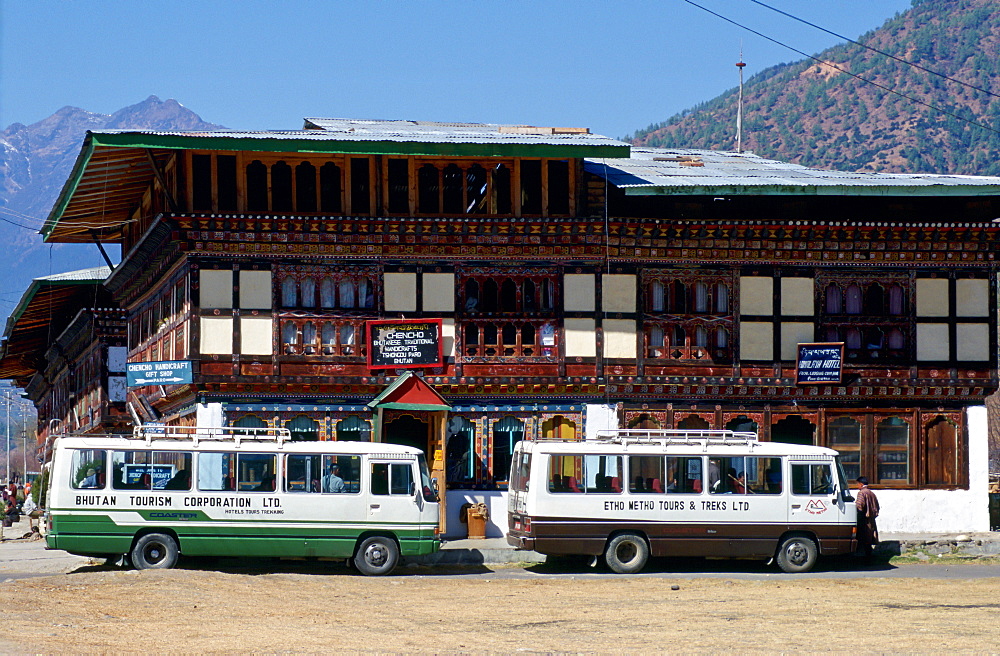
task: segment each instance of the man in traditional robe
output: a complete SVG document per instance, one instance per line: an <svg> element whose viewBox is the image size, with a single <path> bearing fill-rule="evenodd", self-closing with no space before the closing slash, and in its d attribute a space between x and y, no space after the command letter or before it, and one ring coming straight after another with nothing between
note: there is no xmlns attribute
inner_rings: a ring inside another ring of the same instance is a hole
<svg viewBox="0 0 1000 656"><path fill-rule="evenodd" d="M860 486L856 496L857 519L857 536L860 549L865 557L871 558L873 554L873 548L878 542L878 534L876 520L880 510L879 503L875 494L868 486L868 479L862 476L855 479Z"/></svg>

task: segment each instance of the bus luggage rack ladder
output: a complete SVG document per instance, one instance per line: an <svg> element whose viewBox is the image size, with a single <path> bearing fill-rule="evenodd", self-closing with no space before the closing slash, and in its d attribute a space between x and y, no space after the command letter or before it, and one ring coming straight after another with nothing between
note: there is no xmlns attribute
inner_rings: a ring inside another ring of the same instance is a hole
<svg viewBox="0 0 1000 656"><path fill-rule="evenodd" d="M614 429L610 430L597 431L597 441L606 441L624 444L645 444L652 443L669 444L700 445L706 448L710 445L747 445L752 446L757 443L757 434L753 432L744 432L725 430L680 430L652 429Z"/></svg>
<svg viewBox="0 0 1000 656"><path fill-rule="evenodd" d="M233 441L238 448L242 441L266 442L277 442L279 447L285 442L291 440L290 430L286 428L211 427L183 426L141 425L133 427L133 437L137 439L144 439L148 445L154 439L172 439L191 440L196 447L201 440Z"/></svg>

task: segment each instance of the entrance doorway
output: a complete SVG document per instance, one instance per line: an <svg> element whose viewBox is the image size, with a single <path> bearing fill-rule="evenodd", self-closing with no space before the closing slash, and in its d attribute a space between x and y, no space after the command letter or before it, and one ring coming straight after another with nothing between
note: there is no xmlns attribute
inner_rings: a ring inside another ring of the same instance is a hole
<svg viewBox="0 0 1000 656"><path fill-rule="evenodd" d="M805 445L813 445L814 441L815 425L814 425L799 415L791 415L783 419L772 425L771 430L771 441L778 442Z"/></svg>
<svg viewBox="0 0 1000 656"><path fill-rule="evenodd" d="M385 442L389 443L415 447L422 450L425 454L429 452L429 423L412 415L404 414L386 423L383 434Z"/></svg>

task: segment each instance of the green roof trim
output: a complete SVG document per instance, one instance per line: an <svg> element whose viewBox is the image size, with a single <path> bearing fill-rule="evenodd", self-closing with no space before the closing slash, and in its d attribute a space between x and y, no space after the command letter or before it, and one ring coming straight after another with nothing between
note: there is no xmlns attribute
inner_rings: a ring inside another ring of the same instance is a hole
<svg viewBox="0 0 1000 656"><path fill-rule="evenodd" d="M612 158L629 157L631 147L627 144L617 145L475 143L447 141L435 142L392 140L377 141L282 137L264 136L257 138L246 136L226 136L215 133L211 136L139 133L127 132L123 133L93 133L89 135L94 146L118 147L248 151L253 152L286 152L307 153L447 156L581 158L601 157ZM329 133L318 132L324 136Z"/></svg>
<svg viewBox="0 0 1000 656"><path fill-rule="evenodd" d="M421 404L395 403L387 403L383 404L379 404L376 406L385 409L409 410L420 411L447 411L451 410L451 406L443 405Z"/></svg>
<svg viewBox="0 0 1000 656"><path fill-rule="evenodd" d="M46 241L58 222L58 218L61 217L85 172L94 151L93 133L88 131L83 144L81 152L78 156L71 172L45 222L39 232L43 237L43 241Z"/></svg>
<svg viewBox="0 0 1000 656"><path fill-rule="evenodd" d="M58 274L54 276L33 279L8 317L5 325L4 338L10 337L14 328L38 293L44 288L57 286L96 285L102 284L107 276L72 278L62 277Z"/></svg>

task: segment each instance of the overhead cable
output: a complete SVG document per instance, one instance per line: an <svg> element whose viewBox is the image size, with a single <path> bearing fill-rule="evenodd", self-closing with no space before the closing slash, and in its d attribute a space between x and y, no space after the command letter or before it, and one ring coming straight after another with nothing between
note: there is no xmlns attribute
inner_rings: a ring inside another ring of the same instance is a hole
<svg viewBox="0 0 1000 656"><path fill-rule="evenodd" d="M993 97L1000 98L1000 94L988 90L965 82L925 67L915 62L909 61L827 29L758 0L749 0L754 3L809 26L891 59L898 62L974 90L984 93Z"/></svg>
<svg viewBox="0 0 1000 656"><path fill-rule="evenodd" d="M753 29L690 0L682 0L682 1L775 44L850 76L860 81L871 85L920 105L941 113L973 126L992 132L1000 134L1000 130L979 122L968 119L960 115L919 99L915 97L895 90L872 80L865 78L831 62L806 53L776 39Z"/></svg>

